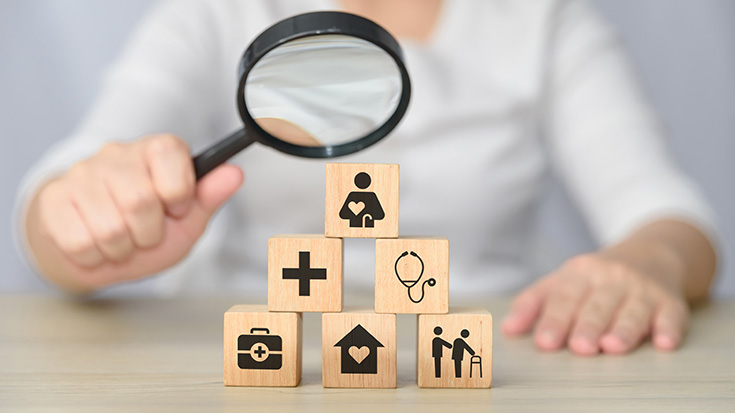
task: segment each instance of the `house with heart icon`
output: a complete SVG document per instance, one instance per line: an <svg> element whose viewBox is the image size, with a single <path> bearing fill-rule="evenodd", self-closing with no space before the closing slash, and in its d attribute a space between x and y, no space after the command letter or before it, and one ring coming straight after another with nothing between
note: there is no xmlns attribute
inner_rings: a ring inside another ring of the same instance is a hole
<svg viewBox="0 0 735 413"><path fill-rule="evenodd" d="M361 325L359 324L333 346L335 347L341 347L341 373L346 374L377 374L377 368L378 362L377 351L379 347L385 347Z"/></svg>

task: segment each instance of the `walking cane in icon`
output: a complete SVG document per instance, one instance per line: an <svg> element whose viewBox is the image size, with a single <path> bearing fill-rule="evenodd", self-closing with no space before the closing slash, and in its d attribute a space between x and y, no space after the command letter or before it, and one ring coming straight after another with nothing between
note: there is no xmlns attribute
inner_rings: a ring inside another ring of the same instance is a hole
<svg viewBox="0 0 735 413"><path fill-rule="evenodd" d="M479 355L475 355L471 357L470 362L470 368L469 377L472 378L472 374L473 366L477 365L479 369L479 374L481 379L482 377L482 361L480 356Z"/></svg>

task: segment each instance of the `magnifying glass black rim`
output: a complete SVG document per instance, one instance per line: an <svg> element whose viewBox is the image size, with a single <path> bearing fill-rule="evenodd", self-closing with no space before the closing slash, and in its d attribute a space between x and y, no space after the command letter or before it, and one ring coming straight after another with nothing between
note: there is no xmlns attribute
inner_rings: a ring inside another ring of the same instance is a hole
<svg viewBox="0 0 735 413"><path fill-rule="evenodd" d="M237 93L239 113L245 125L245 130L259 142L291 155L313 158L326 158L347 155L368 147L379 141L397 126L404 115L410 100L411 88L409 76L403 61L403 54L399 44L385 29L370 20L349 13L329 11L307 13L288 18L272 26L260 34L250 45L241 58L239 70L240 80ZM353 141L337 145L316 147L309 147L292 144L274 137L259 126L247 110L245 91L247 76L260 59L274 49L294 40L317 35L344 35L362 39L378 46L391 56L399 69L402 81L402 93L395 111L385 123L370 133Z"/></svg>

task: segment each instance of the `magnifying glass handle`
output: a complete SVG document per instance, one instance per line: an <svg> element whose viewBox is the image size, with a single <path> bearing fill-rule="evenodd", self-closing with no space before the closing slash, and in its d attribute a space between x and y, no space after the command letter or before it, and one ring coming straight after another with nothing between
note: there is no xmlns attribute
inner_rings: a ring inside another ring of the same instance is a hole
<svg viewBox="0 0 735 413"><path fill-rule="evenodd" d="M197 181L205 175L235 155L248 146L255 142L255 139L248 136L244 129L240 129L227 137L223 139L193 158L194 167Z"/></svg>

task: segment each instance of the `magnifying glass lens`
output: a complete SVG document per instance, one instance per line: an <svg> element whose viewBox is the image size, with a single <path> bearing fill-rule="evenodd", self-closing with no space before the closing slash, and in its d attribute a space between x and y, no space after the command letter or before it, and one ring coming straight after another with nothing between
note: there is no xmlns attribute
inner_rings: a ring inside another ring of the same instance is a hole
<svg viewBox="0 0 735 413"><path fill-rule="evenodd" d="M276 139L299 146L314 147L327 147L350 143L366 136L382 126L396 110L402 94L402 76L394 58L381 48L372 43L356 37L341 35L314 35L287 42L273 49L257 62L247 77L244 93L245 106L250 115L263 130Z"/></svg>

